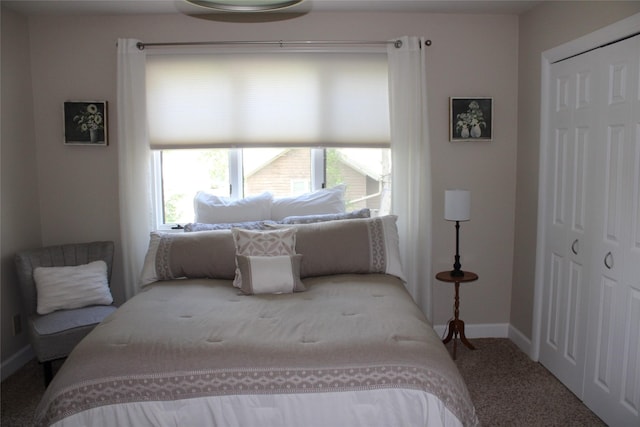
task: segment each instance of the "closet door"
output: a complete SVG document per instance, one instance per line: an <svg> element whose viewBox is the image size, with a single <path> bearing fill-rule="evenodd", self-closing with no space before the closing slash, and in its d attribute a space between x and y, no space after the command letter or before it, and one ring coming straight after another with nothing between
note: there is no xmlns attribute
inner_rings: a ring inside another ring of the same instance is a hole
<svg viewBox="0 0 640 427"><path fill-rule="evenodd" d="M640 426L640 86L640 35L596 51L603 70L603 86L605 90L600 101L600 116L603 122L601 135L596 146L598 165L594 170L596 184L591 192L593 198L595 234L593 249L589 303L589 320L586 352L587 356L584 387L584 402L610 426Z"/></svg>
<svg viewBox="0 0 640 427"><path fill-rule="evenodd" d="M546 236L542 323L540 350L540 361L571 390L578 396L582 395L585 355L584 351L587 320L588 268L591 246L588 232L591 220L588 216L589 171L595 167L593 149L596 138L594 134L598 118L596 102L598 98L597 87L598 74L594 54L586 54L551 65L550 79L548 148L546 152L547 158L547 199L545 216Z"/></svg>

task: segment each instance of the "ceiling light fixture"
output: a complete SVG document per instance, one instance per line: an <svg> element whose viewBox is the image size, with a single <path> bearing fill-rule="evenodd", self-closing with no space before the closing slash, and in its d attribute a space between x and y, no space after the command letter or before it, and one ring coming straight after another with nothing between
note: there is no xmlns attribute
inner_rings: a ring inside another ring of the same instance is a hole
<svg viewBox="0 0 640 427"><path fill-rule="evenodd" d="M227 12L256 12L271 11L286 8L300 3L305 0L185 0L192 4L210 9Z"/></svg>

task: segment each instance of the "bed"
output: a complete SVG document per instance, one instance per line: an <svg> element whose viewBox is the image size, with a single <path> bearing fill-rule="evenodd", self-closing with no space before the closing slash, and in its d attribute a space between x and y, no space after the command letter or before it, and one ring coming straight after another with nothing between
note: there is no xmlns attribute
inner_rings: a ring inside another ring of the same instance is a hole
<svg viewBox="0 0 640 427"><path fill-rule="evenodd" d="M91 332L73 351L50 384L36 412L36 425L75 426L101 425L170 426L474 426L479 424L465 384L440 339L404 287L393 216L283 226L270 224L271 231L219 230L174 234L152 233L141 291ZM269 235L267 250L280 253L254 253L264 235ZM274 277L288 277L286 286L272 283Z"/></svg>

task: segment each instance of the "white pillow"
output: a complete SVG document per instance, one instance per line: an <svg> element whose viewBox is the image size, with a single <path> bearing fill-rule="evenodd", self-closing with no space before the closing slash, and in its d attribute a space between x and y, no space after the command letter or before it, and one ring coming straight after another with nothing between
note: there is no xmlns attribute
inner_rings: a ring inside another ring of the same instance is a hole
<svg viewBox="0 0 640 427"><path fill-rule="evenodd" d="M238 200L217 196L200 191L195 196L194 201L195 223L234 223L239 222L264 220L269 219L271 211L272 197L271 193L266 192L259 195L246 197Z"/></svg>
<svg viewBox="0 0 640 427"><path fill-rule="evenodd" d="M275 221L279 221L287 217L294 216L328 214L345 213L345 207L344 194L346 186L343 183L330 189L323 189L293 197L274 198L272 203L271 210L271 219Z"/></svg>
<svg viewBox="0 0 640 427"><path fill-rule="evenodd" d="M58 310L79 308L91 305L112 305L113 299L108 285L107 270L107 265L104 261L101 260L78 266L50 267L36 267L33 272L33 277L36 284L37 294L37 312L42 315Z"/></svg>
<svg viewBox="0 0 640 427"><path fill-rule="evenodd" d="M298 292L306 290L300 279L300 262L303 255L263 256L251 256L237 255L237 259L238 267L241 272L241 283L240 288L242 292L249 295L256 294L280 294Z"/></svg>

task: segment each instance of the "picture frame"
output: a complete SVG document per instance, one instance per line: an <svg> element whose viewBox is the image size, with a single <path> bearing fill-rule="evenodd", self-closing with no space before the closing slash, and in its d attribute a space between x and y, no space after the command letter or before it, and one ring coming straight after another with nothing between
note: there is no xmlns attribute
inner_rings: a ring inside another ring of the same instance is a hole
<svg viewBox="0 0 640 427"><path fill-rule="evenodd" d="M492 141L493 137L493 98L489 97L450 97L449 109L450 113L450 119L449 134L451 142L464 141Z"/></svg>
<svg viewBox="0 0 640 427"><path fill-rule="evenodd" d="M108 110L106 101L66 101L63 106L64 140L64 145L104 146L108 146Z"/></svg>

